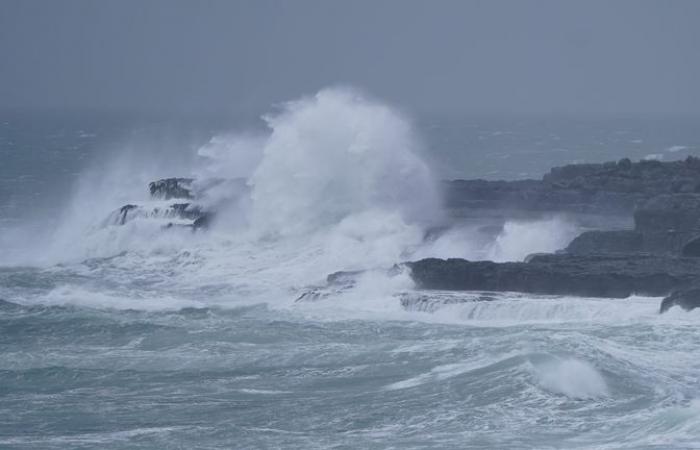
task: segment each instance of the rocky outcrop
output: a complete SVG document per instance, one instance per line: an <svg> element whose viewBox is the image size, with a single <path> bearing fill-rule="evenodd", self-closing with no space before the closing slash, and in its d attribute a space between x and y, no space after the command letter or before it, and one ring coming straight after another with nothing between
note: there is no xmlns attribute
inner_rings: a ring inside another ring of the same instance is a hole
<svg viewBox="0 0 700 450"><path fill-rule="evenodd" d="M163 228L189 228L194 230L209 227L213 219L214 214L197 203L197 193L194 188L194 180L189 178L166 178L149 183L149 190L152 201L139 204L126 204L111 214L105 221L105 225L123 225L135 219L144 219L159 220L163 222ZM227 180L215 179L203 184L199 191L205 192L209 189L216 188ZM170 203L162 202L165 200L181 200Z"/></svg>
<svg viewBox="0 0 700 450"><path fill-rule="evenodd" d="M168 221L165 225L191 225L197 228L206 226L211 219L211 213L203 210L200 206L189 203L174 203L167 205L150 205L146 204L142 205L129 204L125 205L110 215L106 221L106 225L124 225L129 222L136 219L159 219L164 221Z"/></svg>
<svg viewBox="0 0 700 450"><path fill-rule="evenodd" d="M114 224L123 225L132 217L128 217L130 212L134 211L134 210L138 209L138 205L128 204L121 207L116 215L112 221Z"/></svg>
<svg viewBox="0 0 700 450"><path fill-rule="evenodd" d="M655 296L667 295L675 289L689 285L700 275L700 261L693 258L661 257L648 255L635 257L607 255L587 256L560 254L534 256L529 262L496 263L489 261L469 261L461 259L426 259L405 264L411 269L412 277L420 289L453 290L510 291L543 294L622 298L635 294Z"/></svg>
<svg viewBox="0 0 700 450"><path fill-rule="evenodd" d="M662 300L660 307L660 313L664 313L674 306L678 306L687 311L700 307L700 283L697 282L690 286L676 290L667 297Z"/></svg>
<svg viewBox="0 0 700 450"><path fill-rule="evenodd" d="M700 306L700 268L697 261L700 256L700 159L690 157L686 160L673 162L643 161L634 163L627 159L615 163L572 165L552 169L539 183L527 182L459 183L470 207L505 206L512 208L591 211L602 213L613 210L633 215L634 229L586 231L573 240L561 255L535 255L524 263L473 262L461 260L424 260L408 264L419 287L431 289L488 290L604 297L625 297L636 293L656 296L669 295L661 302L660 313L674 306L689 310ZM469 201L471 194L483 198L482 203ZM561 203L566 196L568 204Z"/></svg>
<svg viewBox="0 0 700 450"><path fill-rule="evenodd" d="M689 310L700 305L700 159L690 157L686 160L672 162L623 160L601 164L580 164L554 168L540 180L498 181L472 180L455 180L444 183L445 204L453 218L479 219L473 224L475 233L494 239L502 230L503 219L545 213L578 213L589 222L578 224L588 230L574 239L566 249L556 254L535 254L520 262L499 263L458 259L426 259L401 264L386 271L390 273L409 269L417 287L425 290L458 291L511 291L524 293L621 298L635 294L665 297L660 309L662 313L675 305ZM123 225L136 218L156 218L166 220L164 228L181 227L195 229L209 227L217 209L226 204L245 201L249 188L243 179L214 179L197 182L188 178L167 178L148 184L152 200L149 204L128 204L113 213L109 220L109 225ZM339 272L329 276L325 286L311 288L299 296L298 301L315 300L340 293L354 286L361 272ZM467 297L415 292L401 297L402 306L409 309L431 311L439 304L462 302ZM437 226L425 232L425 241L438 239L449 230L450 223ZM603 227L590 217L621 218L625 220L606 220ZM469 299L476 301L488 301L492 296L481 293ZM487 209L498 214L484 214Z"/></svg>
<svg viewBox="0 0 700 450"><path fill-rule="evenodd" d="M166 178L149 183L148 187L151 200L135 204L127 204L115 211L105 220L104 225L124 225L135 219L159 220L164 229L184 228L194 230L210 228L217 211L228 206L239 204L247 197L249 190L245 179L237 178L232 179L212 178L201 180L196 180L189 178Z"/></svg>
<svg viewBox="0 0 700 450"><path fill-rule="evenodd" d="M691 157L685 160L669 162L651 161L632 162L628 159L600 164L577 164L554 168L540 180L496 181L474 180L456 180L445 183L444 188L447 208L455 212L485 209L505 209L529 211L563 211L583 213L616 214L631 214L637 204L656 196L666 194L700 193L700 159Z"/></svg>
<svg viewBox="0 0 700 450"><path fill-rule="evenodd" d="M577 164L554 168L542 178L544 182L557 189L567 189L587 191L601 191L637 194L644 198L648 198L662 194L693 193L700 193L700 159L689 156L686 160L666 162L651 160L644 160L637 162L632 162L625 158L616 163L610 162L599 164Z"/></svg>
<svg viewBox="0 0 700 450"><path fill-rule="evenodd" d="M633 229L619 229L631 225L627 220L610 222L618 229L590 226L560 253L531 255L523 262L500 263L459 259L426 259L405 263L418 289L438 291L474 291L476 301L490 300L489 294L476 294L485 291L509 291L526 293L609 298L623 298L632 295L667 296L659 309L663 312L676 305L688 310L700 306L700 160L692 157L682 161L669 162L649 161L633 162L627 159L612 163L572 165L552 169L542 180L503 181L459 180L444 183L446 203L453 217L522 217L521 213L564 212L594 213L606 217L633 217ZM443 304L465 301L463 296L452 296L434 292L423 295L419 291L401 296L402 305L409 309L432 311ZM303 293L299 300L319 299L351 287L359 274L352 272L342 272L329 276L327 286ZM497 211L503 215L484 214L486 210Z"/></svg>
<svg viewBox="0 0 700 450"><path fill-rule="evenodd" d="M444 189L447 209L453 212L463 211L467 212L486 209L497 210L511 210L533 212L561 212L619 214L631 213L635 204L642 196L635 193L613 192L602 190L590 190L562 188L540 180L498 181L474 180L455 180L445 183Z"/></svg>
<svg viewBox="0 0 700 450"><path fill-rule="evenodd" d="M192 188L193 179L189 178L166 178L149 183L149 189L151 197L159 199L169 200L172 199L193 199Z"/></svg>
<svg viewBox="0 0 700 450"><path fill-rule="evenodd" d="M583 233L571 242L565 251L576 254L623 253L648 253L664 255L700 256L700 194L663 194L651 198L641 203L634 212L634 230L594 231Z"/></svg>

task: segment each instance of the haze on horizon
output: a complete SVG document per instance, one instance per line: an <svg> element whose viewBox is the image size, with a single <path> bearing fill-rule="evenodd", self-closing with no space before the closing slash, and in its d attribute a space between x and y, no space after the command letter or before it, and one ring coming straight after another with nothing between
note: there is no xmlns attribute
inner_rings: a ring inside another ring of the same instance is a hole
<svg viewBox="0 0 700 450"><path fill-rule="evenodd" d="M331 85L346 84L357 86L412 111L443 112L609 114L700 114L700 2L690 0L590 1L517 0L463 1L378 0L346 1L303 0L291 2L264 0L218 1L150 0L101 1L83 0L0 0L0 108L122 110L148 112L200 113L265 110L272 104Z"/></svg>

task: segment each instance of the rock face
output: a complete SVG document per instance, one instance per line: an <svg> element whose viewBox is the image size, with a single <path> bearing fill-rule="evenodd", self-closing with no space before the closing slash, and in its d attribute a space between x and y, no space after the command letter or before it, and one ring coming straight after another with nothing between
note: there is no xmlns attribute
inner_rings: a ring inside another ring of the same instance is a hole
<svg viewBox="0 0 700 450"><path fill-rule="evenodd" d="M569 211L630 214L634 220L634 229L596 230L586 231L573 240L562 253L551 255L534 255L523 262L510 263L476 262L457 259L442 260L430 259L407 263L418 286L425 289L514 291L541 294L555 294L600 297L626 297L633 294L659 296L668 295L661 304L661 313L676 305L688 310L700 306L700 159L690 157L686 160L673 162L643 161L634 163L627 159L614 163L572 165L552 169L543 179L511 182L457 181L448 184L448 205L457 208L503 208L536 211Z"/></svg>
<svg viewBox="0 0 700 450"><path fill-rule="evenodd" d="M648 253L664 255L700 256L700 194L663 194L651 198L641 203L634 212L635 230L603 231L593 231L584 233L571 242L565 251L576 254L619 253Z"/></svg>
<svg viewBox="0 0 700 450"><path fill-rule="evenodd" d="M444 186L447 207L453 211L487 209L508 209L532 211L564 211L586 213L602 213L631 214L637 204L656 196L664 194L700 193L700 159L691 157L685 160L672 162L646 161L632 162L628 159L600 164L578 164L554 168L540 180L498 181L472 180L458 180L447 182Z"/></svg>
<svg viewBox="0 0 700 450"><path fill-rule="evenodd" d="M166 178L149 183L148 188L152 200L138 204L126 204L108 216L103 225L124 225L135 219L142 219L159 220L164 229L183 228L194 230L209 228L214 220L216 211L229 205L241 203L250 191L245 179L228 179L214 178L197 181L190 178Z"/></svg>
<svg viewBox="0 0 700 450"><path fill-rule="evenodd" d="M632 212L635 202L643 197L636 193L618 192L602 190L586 190L578 188L561 187L542 180L497 181L475 180L455 180L446 183L444 187L447 209L454 211L472 211L486 209L527 211L532 212L545 212L560 211L582 213L627 213Z"/></svg>
<svg viewBox="0 0 700 450"><path fill-rule="evenodd" d="M193 179L189 178L166 178L149 183L149 189L151 197L165 200L174 199L193 199L193 196L191 192L192 188Z"/></svg>
<svg viewBox="0 0 700 450"><path fill-rule="evenodd" d="M193 180L188 178L166 178L149 183L149 192L153 200L188 200L164 204L160 202L125 205L110 215L105 222L105 225L123 225L135 219L156 219L165 221L163 228L183 227L194 229L209 227L214 214L196 203L192 188Z"/></svg>
<svg viewBox="0 0 700 450"><path fill-rule="evenodd" d="M134 211L134 210L138 209L138 205L128 204L120 208L115 216L112 221L115 224L124 225L130 217L128 218L130 212Z"/></svg>
<svg viewBox="0 0 700 450"><path fill-rule="evenodd" d="M693 258L661 257L648 255L635 257L607 255L587 256L560 254L537 255L528 262L495 263L488 261L473 262L461 259L425 259L407 264L418 287L424 289L493 291L510 291L543 294L622 298L635 294L655 296L668 295L672 290L690 285L700 274L700 261Z"/></svg>
<svg viewBox="0 0 700 450"><path fill-rule="evenodd" d="M590 191L603 191L638 194L643 197L648 198L662 194L691 193L700 193L700 159L691 157L681 161L664 162L651 160L644 160L634 163L627 159L623 159L618 162L609 162L601 164L579 164L553 168L548 174L543 177L543 181L557 188Z"/></svg>
<svg viewBox="0 0 700 450"><path fill-rule="evenodd" d="M664 298L660 306L660 313L663 313L674 306L678 306L687 311L700 307L700 285L696 282L694 285L676 290L670 295L668 297Z"/></svg>

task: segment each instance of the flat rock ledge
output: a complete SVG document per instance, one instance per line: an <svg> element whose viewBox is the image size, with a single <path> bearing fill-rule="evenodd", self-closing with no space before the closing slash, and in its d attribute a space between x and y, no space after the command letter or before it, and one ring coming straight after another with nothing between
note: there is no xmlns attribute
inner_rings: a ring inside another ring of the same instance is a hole
<svg viewBox="0 0 700 450"><path fill-rule="evenodd" d="M623 298L633 295L660 296L674 295L676 300L664 300L667 305L662 312L676 304L688 309L692 302L680 301L680 293L694 285L700 274L700 259L680 257L663 257L655 255L638 255L634 257L619 255L591 255L547 254L534 256L526 262L497 263L489 261L470 261L462 259L438 259L432 258L406 263L418 288L432 290L493 291L509 291L538 294L565 295L588 297Z"/></svg>

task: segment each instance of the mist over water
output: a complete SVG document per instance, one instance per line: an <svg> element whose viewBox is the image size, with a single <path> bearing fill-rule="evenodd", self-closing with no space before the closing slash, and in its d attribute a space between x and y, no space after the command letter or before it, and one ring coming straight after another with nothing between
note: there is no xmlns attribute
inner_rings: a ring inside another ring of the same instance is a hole
<svg viewBox="0 0 700 450"><path fill-rule="evenodd" d="M477 302L478 292L418 292L407 272L393 268L396 263L432 256L517 261L532 253L559 251L580 231L576 222L562 216L507 220L500 231L485 239L476 226L450 219L440 204L439 183L445 172L436 167L430 140L415 123L391 106L351 88L331 88L278 106L263 119L264 126L216 129L189 139L132 139L82 165L76 182L52 221L35 216L2 227L0 270L0 412L0 446L11 448L162 448L177 446L220 448L326 448L336 446L367 448L690 448L700 435L697 314L674 311L658 316L658 299L634 297L622 300L573 298L502 293ZM150 198L147 182L170 176L193 177L199 203L218 212L208 231L165 226L173 218L145 214L118 226L110 219L121 205L132 204L151 210L170 202ZM300 295L325 283L328 273L365 270L351 289L332 291L315 301L296 301ZM424 295L438 307L428 310L400 300ZM504 165L503 170L513 174L519 167Z"/></svg>

